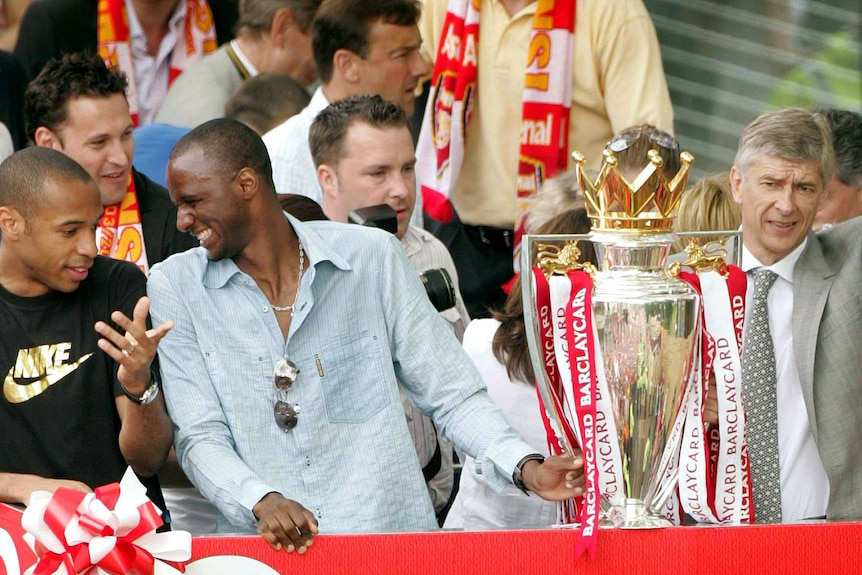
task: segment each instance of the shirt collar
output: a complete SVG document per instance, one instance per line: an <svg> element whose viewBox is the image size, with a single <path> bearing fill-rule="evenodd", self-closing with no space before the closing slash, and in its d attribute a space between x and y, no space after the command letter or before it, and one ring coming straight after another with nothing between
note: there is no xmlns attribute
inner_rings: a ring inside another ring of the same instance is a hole
<svg viewBox="0 0 862 575"><path fill-rule="evenodd" d="M350 270L351 268L348 262L337 253L336 249L322 238L312 226L301 222L286 212L284 213L302 245L309 263L308 272L313 282L314 273L312 269L322 262L329 261L336 267L343 270ZM226 258L219 260L207 260L206 269L203 276L203 284L206 288L219 289L223 287L237 274L246 275L236 264L232 258Z"/></svg>
<svg viewBox="0 0 862 575"><path fill-rule="evenodd" d="M742 262L741 269L746 273L760 267L768 269L776 273L779 277L793 284L793 271L798 260L807 245L808 238L806 237L802 243L789 254L777 262L769 266L764 266L748 249L743 242L742 251Z"/></svg>
<svg viewBox="0 0 862 575"><path fill-rule="evenodd" d="M418 233L413 225L409 225L403 238L400 240L403 248L408 258L419 252L426 240Z"/></svg>
<svg viewBox="0 0 862 575"><path fill-rule="evenodd" d="M304 111L307 111L312 117L316 117L318 113L328 107L330 103L323 91L322 86L319 86L314 92L310 101Z"/></svg>
<svg viewBox="0 0 862 575"><path fill-rule="evenodd" d="M259 75L259 71L247 56L241 49L237 41L235 39L230 42L231 47L243 66L251 77L255 77Z"/></svg>
<svg viewBox="0 0 862 575"><path fill-rule="evenodd" d="M129 33L130 42L137 47L142 46L146 53L146 38L142 27L132 4L131 0L126 0L125 4ZM187 10L187 6L185 1L181 0L177 3L174 11L169 20L169 30L179 35L182 29L184 20Z"/></svg>

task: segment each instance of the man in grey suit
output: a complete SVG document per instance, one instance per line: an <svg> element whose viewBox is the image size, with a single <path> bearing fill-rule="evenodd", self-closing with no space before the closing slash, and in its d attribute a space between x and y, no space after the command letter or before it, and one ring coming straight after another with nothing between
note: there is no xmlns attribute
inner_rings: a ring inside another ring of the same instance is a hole
<svg viewBox="0 0 862 575"><path fill-rule="evenodd" d="M774 421L777 425L777 451L780 482L780 513L772 520L785 522L824 516L829 519L862 519L862 411L856 408L862 395L862 355L857 347L862 336L860 288L862 284L862 220L857 219L816 235L811 230L826 183L830 180L835 164L828 121L816 111L793 108L763 114L744 130L731 174L734 199L742 205L743 269L750 276L746 305L746 324L751 321L755 271L766 268L777 276L766 294L766 306L775 362ZM747 406L747 439L751 445L753 392L743 384L743 398ZM744 357L754 336L747 330L742 348ZM758 521L762 521L758 504L758 489L755 484L753 496ZM762 463L752 452L752 471ZM743 381L746 360L743 356Z"/></svg>

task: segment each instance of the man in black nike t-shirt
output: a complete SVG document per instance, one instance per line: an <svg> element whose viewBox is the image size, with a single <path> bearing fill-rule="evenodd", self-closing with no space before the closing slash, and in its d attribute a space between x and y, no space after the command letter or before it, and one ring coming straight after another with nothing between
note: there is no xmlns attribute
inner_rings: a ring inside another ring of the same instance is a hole
<svg viewBox="0 0 862 575"><path fill-rule="evenodd" d="M148 494L161 509L165 509L155 475L170 449L172 429L157 382L157 366L153 364L158 341L173 325L168 323L151 330L147 328L149 302L145 297L146 276L133 264L97 256L95 230L103 211L98 186L81 166L61 153L47 148L28 148L10 157L0 167L0 368L4 387L0 400L0 501L27 504L34 490L54 491L59 485L86 490L121 479L129 464L148 486Z"/></svg>

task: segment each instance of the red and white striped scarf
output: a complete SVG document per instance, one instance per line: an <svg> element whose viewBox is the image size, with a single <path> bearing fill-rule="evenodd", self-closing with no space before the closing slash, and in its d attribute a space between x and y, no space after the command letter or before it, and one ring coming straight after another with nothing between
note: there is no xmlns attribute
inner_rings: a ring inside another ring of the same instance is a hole
<svg viewBox="0 0 862 575"><path fill-rule="evenodd" d="M545 179L566 168L568 152L569 114L571 99L575 13L575 0L537 0L537 4L529 46L523 101L517 186L518 218L516 225L516 254L519 247L524 215L529 206L529 201ZM442 222L450 222L454 216L450 199L462 165L467 127L471 117L473 101L477 94L479 14L481 0L450 0L434 68L430 93L418 146L417 172L422 188L424 210L432 217Z"/></svg>
<svg viewBox="0 0 862 575"><path fill-rule="evenodd" d="M97 243L100 255L134 263L147 275L149 268L148 259L144 242L141 217L133 174L131 172L128 177L127 191L120 203L104 207L104 212L97 231Z"/></svg>

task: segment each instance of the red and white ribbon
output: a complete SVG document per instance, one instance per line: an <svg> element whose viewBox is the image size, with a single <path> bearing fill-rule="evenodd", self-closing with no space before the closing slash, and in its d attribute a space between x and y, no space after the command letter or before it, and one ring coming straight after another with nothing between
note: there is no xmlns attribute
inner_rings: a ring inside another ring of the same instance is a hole
<svg viewBox="0 0 862 575"><path fill-rule="evenodd" d="M728 522L736 524L751 521L752 515L750 479L748 475L748 459L744 441L744 418L741 400L741 353L746 283L745 275L737 266L727 266L727 278L714 271L708 271L697 274L684 273L679 276L702 295L703 346L701 368L704 375L701 384L693 387L693 393L687 405L688 415L682 449L683 471L681 485L684 509L698 521L711 523ZM715 375L718 410L718 426L707 425L703 411L711 373Z"/></svg>
<svg viewBox="0 0 862 575"><path fill-rule="evenodd" d="M34 492L22 518L22 525L27 532L25 539L39 559L37 563L26 571L24 575L174 575L182 572L165 562L185 562L191 556L191 534L183 531L154 533L162 523L160 512L146 496L146 489L129 468L120 482L97 488L93 494L60 487L53 494L43 491Z"/></svg>
<svg viewBox="0 0 862 575"><path fill-rule="evenodd" d="M566 276L553 276L549 279L551 307L554 314L554 332L555 352L564 394L563 416L572 424L583 454L585 485L580 512L580 534L576 548L576 555L580 556L585 552L595 557L598 536L599 500L598 470L596 452L596 363L592 298L593 282L589 275L582 271L570 270Z"/></svg>
<svg viewBox="0 0 862 575"><path fill-rule="evenodd" d="M550 411L538 385L536 387L541 416L545 430L550 454L559 455L566 451L565 445L575 446L579 444L571 425L565 417L553 418L550 413L564 414L563 401L564 393L557 363L554 339L554 313L551 307L549 283L540 269L533 268L533 282L542 358L541 369L550 385L547 401L551 402ZM559 524L570 524L576 522L580 514L580 505L582 498L562 500L558 504L557 517ZM536 377L542 377L539 372Z"/></svg>

